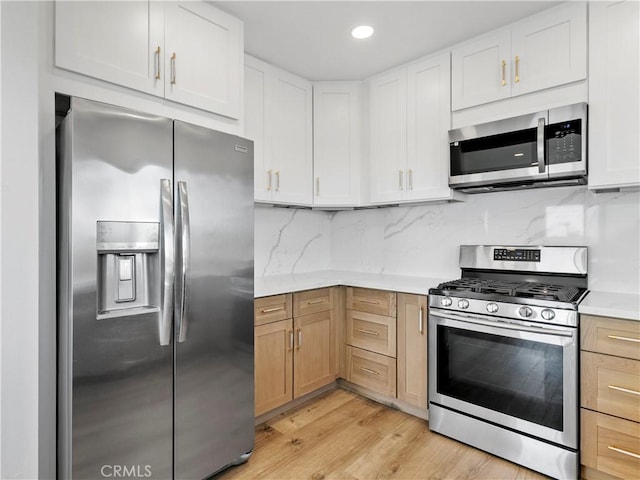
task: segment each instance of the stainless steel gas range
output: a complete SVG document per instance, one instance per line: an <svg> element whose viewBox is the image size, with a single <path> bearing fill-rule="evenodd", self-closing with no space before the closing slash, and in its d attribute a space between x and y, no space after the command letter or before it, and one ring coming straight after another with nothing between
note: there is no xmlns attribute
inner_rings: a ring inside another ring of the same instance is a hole
<svg viewBox="0 0 640 480"><path fill-rule="evenodd" d="M578 304L587 293L587 247L460 246L462 278L441 284L429 291L429 421L430 429L555 478L577 478L579 470L578 447L579 443Z"/></svg>

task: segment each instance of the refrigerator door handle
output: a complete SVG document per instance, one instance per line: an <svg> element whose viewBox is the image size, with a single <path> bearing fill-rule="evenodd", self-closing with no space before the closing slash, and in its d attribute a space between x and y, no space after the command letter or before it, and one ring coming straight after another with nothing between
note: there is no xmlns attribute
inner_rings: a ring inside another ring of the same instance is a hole
<svg viewBox="0 0 640 480"><path fill-rule="evenodd" d="M182 181L177 181L178 193L178 211L177 226L180 238L181 254L181 282L179 294L178 315L176 320L178 327L178 342L183 342L186 340L188 323L188 276L190 265L190 229L189 210L187 186L186 182Z"/></svg>
<svg viewBox="0 0 640 480"><path fill-rule="evenodd" d="M160 184L160 229L162 253L161 260L161 272L163 284L162 291L162 308L159 317L159 343L163 346L170 345L171 338L173 307L174 271L174 236L172 183L170 179L161 179Z"/></svg>

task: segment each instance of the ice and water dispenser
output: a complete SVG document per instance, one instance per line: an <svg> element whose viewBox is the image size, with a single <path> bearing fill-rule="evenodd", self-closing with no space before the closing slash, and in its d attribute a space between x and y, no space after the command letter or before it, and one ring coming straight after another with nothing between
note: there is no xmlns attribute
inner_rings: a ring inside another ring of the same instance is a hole
<svg viewBox="0 0 640 480"><path fill-rule="evenodd" d="M97 268L98 279L97 290L97 319L131 316L156 312L160 312L160 259L159 222L130 222L98 221L96 243L98 263Z"/></svg>

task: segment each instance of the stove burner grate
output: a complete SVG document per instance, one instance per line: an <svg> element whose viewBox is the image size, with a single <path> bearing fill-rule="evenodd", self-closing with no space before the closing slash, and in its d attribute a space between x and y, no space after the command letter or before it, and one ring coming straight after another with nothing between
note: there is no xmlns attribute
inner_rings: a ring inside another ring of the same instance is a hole
<svg viewBox="0 0 640 480"><path fill-rule="evenodd" d="M573 301L578 297L580 290L575 287L563 285L548 284L532 282L514 282L475 278L462 278L457 280L442 283L438 285L437 289L444 292L472 292L484 294L503 295L507 297L539 299L540 300L551 300L565 302L569 302Z"/></svg>

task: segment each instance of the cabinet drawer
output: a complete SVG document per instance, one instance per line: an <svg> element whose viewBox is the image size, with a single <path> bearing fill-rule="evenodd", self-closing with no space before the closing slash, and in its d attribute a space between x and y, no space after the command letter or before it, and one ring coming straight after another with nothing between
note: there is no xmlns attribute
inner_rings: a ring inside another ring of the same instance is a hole
<svg viewBox="0 0 640 480"><path fill-rule="evenodd" d="M347 302L346 307L348 309L371 313L381 315L396 317L396 293L392 292L361 288L347 287Z"/></svg>
<svg viewBox="0 0 640 480"><path fill-rule="evenodd" d="M324 288L295 293L293 295L293 299L294 317L312 314L330 310L331 309L330 294L330 288Z"/></svg>
<svg viewBox="0 0 640 480"><path fill-rule="evenodd" d="M347 360L347 380L355 384L365 387L382 394L394 397L396 396L396 359L357 348L348 345L346 348Z"/></svg>
<svg viewBox="0 0 640 480"><path fill-rule="evenodd" d="M603 353L621 357L631 358L636 360L640 360L640 322L623 320L613 318L585 315L581 315L581 349L599 353Z"/></svg>
<svg viewBox="0 0 640 480"><path fill-rule="evenodd" d="M582 406L594 410L630 420L640 422L640 361L582 351L581 356L581 390Z"/></svg>
<svg viewBox="0 0 640 480"><path fill-rule="evenodd" d="M355 347L396 358L396 320L395 318L352 310L347 310L347 343Z"/></svg>
<svg viewBox="0 0 640 480"><path fill-rule="evenodd" d="M582 408L581 462L586 466L623 479L637 479L640 468L640 424L587 410Z"/></svg>
<svg viewBox="0 0 640 480"><path fill-rule="evenodd" d="M284 294L267 297L257 298L254 302L254 321L256 326L282 320L289 318L292 318L292 294Z"/></svg>

